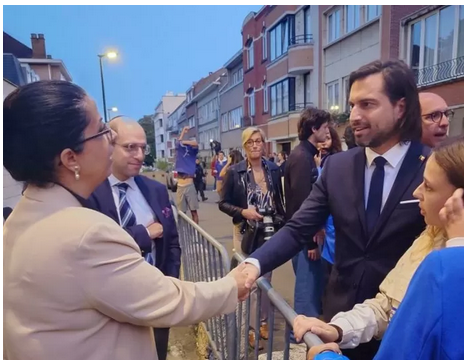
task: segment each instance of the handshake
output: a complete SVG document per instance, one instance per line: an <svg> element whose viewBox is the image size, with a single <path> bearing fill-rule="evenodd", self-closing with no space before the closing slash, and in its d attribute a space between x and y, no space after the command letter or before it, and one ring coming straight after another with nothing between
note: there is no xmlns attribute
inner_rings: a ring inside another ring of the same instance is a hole
<svg viewBox="0 0 464 360"><path fill-rule="evenodd" d="M245 300L249 296L250 290L255 282L259 276L259 271L254 265L247 263L242 263L232 270L227 276L230 276L234 278L237 284L238 292L238 297L239 301Z"/></svg>

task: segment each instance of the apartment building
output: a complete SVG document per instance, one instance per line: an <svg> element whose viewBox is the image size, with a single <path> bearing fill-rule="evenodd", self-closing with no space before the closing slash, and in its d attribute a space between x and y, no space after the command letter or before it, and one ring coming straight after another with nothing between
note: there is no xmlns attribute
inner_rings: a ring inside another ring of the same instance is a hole
<svg viewBox="0 0 464 360"><path fill-rule="evenodd" d="M166 148L167 146L167 156L169 162L174 162L175 158L175 152L176 142L182 128L178 125L186 120L186 99L179 105L179 107L172 112L168 117L167 131L168 135L169 133Z"/></svg>
<svg viewBox="0 0 464 360"><path fill-rule="evenodd" d="M243 91L243 52L241 48L224 66L227 71L227 80L225 85L219 90L220 106L220 139L223 150L227 153L229 149L241 148L241 136L243 128L245 124L243 120L243 104L244 100Z"/></svg>
<svg viewBox="0 0 464 360"><path fill-rule="evenodd" d="M186 99L186 95L182 93L178 94L174 94L173 92L167 92L161 99L155 109L153 117L155 135L156 153L156 159L161 160L166 160L170 155L170 151L172 146L168 149L168 140L170 136L170 131L167 130L168 116L178 108ZM171 146L172 142L170 142Z"/></svg>
<svg viewBox="0 0 464 360"><path fill-rule="evenodd" d="M243 47L245 121L252 125L259 126L265 133L270 143L268 151L284 151L289 152L297 142L297 123L301 110L308 106L316 106L319 102L318 82L319 62L319 49L315 40L318 36L319 22L319 13L318 6L300 5L286 5L282 6L263 6L258 13L251 13L245 18L242 29Z"/></svg>

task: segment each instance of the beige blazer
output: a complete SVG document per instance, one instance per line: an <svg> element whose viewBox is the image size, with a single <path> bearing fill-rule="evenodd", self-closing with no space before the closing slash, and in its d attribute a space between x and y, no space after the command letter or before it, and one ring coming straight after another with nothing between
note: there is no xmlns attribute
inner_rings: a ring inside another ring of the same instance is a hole
<svg viewBox="0 0 464 360"><path fill-rule="evenodd" d="M79 360L152 360L157 358L152 327L165 328L196 323L218 314L234 312L237 302L237 285L231 276L211 283L191 283L164 276L158 269L145 262L135 241L110 218L97 212L83 208L68 191L58 185L48 189L28 188L4 226L4 358L10 360L49 360L56 359Z"/></svg>

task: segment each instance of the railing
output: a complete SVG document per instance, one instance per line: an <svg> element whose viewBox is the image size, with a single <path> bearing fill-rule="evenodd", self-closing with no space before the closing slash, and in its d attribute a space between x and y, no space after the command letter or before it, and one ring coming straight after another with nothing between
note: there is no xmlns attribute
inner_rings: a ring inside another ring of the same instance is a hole
<svg viewBox="0 0 464 360"><path fill-rule="evenodd" d="M313 35L311 34L305 34L301 35L298 35L290 39L290 45L305 44L314 44Z"/></svg>
<svg viewBox="0 0 464 360"><path fill-rule="evenodd" d="M255 324L250 324L251 304L251 296L244 302L239 303L234 313L215 317L201 324L207 333L211 354L215 359L224 360L252 359L256 360L265 357L269 360L273 358L273 351L283 352L283 359L288 360L290 356L290 332L297 314L265 278L261 278L256 281L257 286L253 291L257 299L255 307L256 315ZM178 224L180 244L182 248L182 259L184 275L184 279L188 281L211 281L216 280L226 275L230 269L230 263L228 253L224 247L195 223L185 214L185 213L178 211ZM259 346L260 312L262 294L269 299L270 305L268 321L269 335L265 354L260 354ZM308 332L304 336L303 340L308 348L323 343L317 336ZM284 323L283 345L276 328L281 324L276 324L276 314L282 316ZM249 339L250 329L255 335L254 349L249 349ZM235 252L233 259L235 264L241 263L245 258L240 254ZM338 359L347 359L342 356ZM322 355L321 360L326 356Z"/></svg>
<svg viewBox="0 0 464 360"><path fill-rule="evenodd" d="M413 69L415 74L416 82L418 87L425 86L449 80L455 79L460 77L464 77L464 56L460 57L431 66L420 69Z"/></svg>

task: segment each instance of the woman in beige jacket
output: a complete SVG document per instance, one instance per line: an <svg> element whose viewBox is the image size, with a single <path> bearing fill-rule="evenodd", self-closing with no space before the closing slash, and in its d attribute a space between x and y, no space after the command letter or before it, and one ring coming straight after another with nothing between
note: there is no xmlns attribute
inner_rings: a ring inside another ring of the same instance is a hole
<svg viewBox="0 0 464 360"><path fill-rule="evenodd" d="M84 207L86 200L97 186L110 174L113 133L102 121L94 102L79 86L63 81L47 81L29 84L14 91L4 100L4 165L15 180L27 183L27 187L20 201L4 225L4 359L13 360L35 359L100 360L152 360L156 358L155 342L151 328L164 328L195 323L213 316L234 311L239 298L247 297L244 285L245 277L239 270L220 280L210 283L189 283L166 277L156 268L144 261L134 240L110 218Z"/></svg>
<svg viewBox="0 0 464 360"><path fill-rule="evenodd" d="M425 230L402 257L380 285L379 292L375 298L366 300L361 304L355 305L353 309L347 312L340 312L327 324L317 319L298 316L295 322L295 331L300 337L308 330L320 336L324 342L338 342L341 348L353 348L374 338L381 339L391 319L404 297L410 281L416 270L425 257L432 251L446 247L459 246L464 246L463 239L454 239L450 240L439 217L439 213L448 198L459 188L464 188L464 135L446 140L434 150L426 165L423 183L415 190L414 195L419 201L419 205L427 226Z"/></svg>

